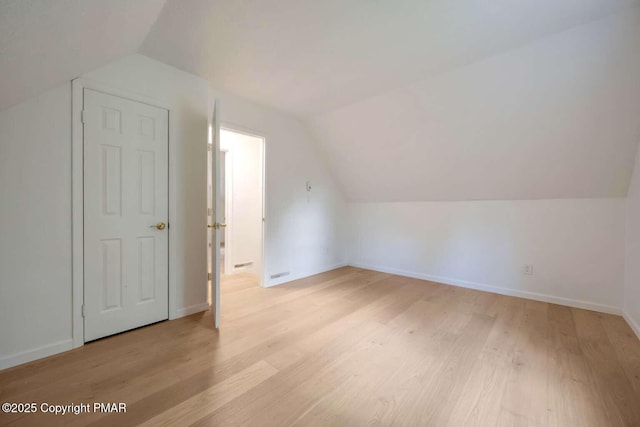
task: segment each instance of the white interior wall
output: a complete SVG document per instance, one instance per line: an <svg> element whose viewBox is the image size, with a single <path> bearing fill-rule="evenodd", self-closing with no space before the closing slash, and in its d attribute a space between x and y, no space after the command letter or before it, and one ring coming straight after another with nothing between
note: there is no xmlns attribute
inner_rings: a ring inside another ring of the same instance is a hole
<svg viewBox="0 0 640 427"><path fill-rule="evenodd" d="M622 304L624 275L625 199L602 199L387 203L355 203L350 205L351 223L350 264L434 281L620 314ZM523 274L523 264L533 264L535 274L528 276Z"/></svg>
<svg viewBox="0 0 640 427"><path fill-rule="evenodd" d="M229 261L230 268L224 273L244 272L259 274L262 270L261 262L262 254L262 236L263 198L262 183L263 179L262 168L262 148L263 142L261 138L221 129L221 149L226 150L228 162L225 171L227 175L226 183L231 191L226 196L230 215L225 218L227 225L225 233L228 237L225 243L225 260ZM236 264L253 263L249 266L236 268Z"/></svg>
<svg viewBox="0 0 640 427"><path fill-rule="evenodd" d="M71 305L72 301L71 216L71 84L68 83L0 113L0 237L0 369L70 349L72 345ZM207 309L206 296L206 202L203 196L206 190L206 148L208 101L208 83L201 79L140 55L133 55L114 62L82 77L116 88L156 99L170 108L170 137L177 148L172 154L178 177L176 188L171 189L178 207L178 217L170 223L182 238L171 242L178 255L174 271L176 278L175 310L169 315L176 317Z"/></svg>
<svg viewBox="0 0 640 427"><path fill-rule="evenodd" d="M71 104L71 84L67 83L0 113L0 369L71 348Z"/></svg>
<svg viewBox="0 0 640 427"><path fill-rule="evenodd" d="M0 274L0 369L70 349L72 345L71 312L72 270L71 247L71 85L68 83L0 113ZM267 273L289 271L290 275L265 282L269 286L313 274L345 264L346 256L344 234L346 205L304 128L293 118L226 93L216 92L222 99L222 118L229 124L246 128L266 137ZM178 216L171 226L183 237L171 243L178 256L175 274L177 278L176 309L172 317L206 309L206 130L208 115L209 88L206 81L141 55L131 55L81 77L121 90L156 99L170 108L170 136L177 149L172 154L178 176L176 187L170 189L176 200ZM307 193L304 186L308 179L314 183L313 193Z"/></svg>
<svg viewBox="0 0 640 427"><path fill-rule="evenodd" d="M345 222L347 206L304 127L294 118L219 90L213 93L221 98L223 122L266 136L266 286L270 286L340 266L346 262L346 232L350 227L350 264L471 287L614 312L623 306L627 319L638 328L640 317L640 225L640 173L636 167L627 203L622 199L566 199L562 200L384 203L358 203L349 205L350 225ZM71 347L71 103L70 84L65 84L0 113L0 364L1 368L62 351ZM172 243L180 255L177 271L180 287L176 297L179 316L206 307L205 212L205 148L208 90L208 82L140 55L132 55L86 75L90 79L161 100L172 107L171 139L180 141L181 150L174 154L182 175L174 192L178 198L179 221L170 225L182 230L183 239ZM534 276L524 276L520 270L525 263L534 264ZM269 274L290 271L290 275L271 280ZM306 193L306 180L312 181L313 191ZM632 115L635 108L626 108L624 115ZM627 225L625 270L625 211Z"/></svg>
<svg viewBox="0 0 640 427"><path fill-rule="evenodd" d="M257 104L216 88L211 95L220 99L222 124L232 128L263 136L265 141L265 286L272 286L345 265L346 261L346 204L341 193L329 172L323 157L317 150L305 127L297 120L291 116ZM287 276L271 279L271 274L289 272ZM312 181L312 192L306 191L306 181Z"/></svg>
<svg viewBox="0 0 640 427"><path fill-rule="evenodd" d="M640 339L640 148L636 155L636 160L635 167L627 200L627 229L625 274L624 313L625 318Z"/></svg>

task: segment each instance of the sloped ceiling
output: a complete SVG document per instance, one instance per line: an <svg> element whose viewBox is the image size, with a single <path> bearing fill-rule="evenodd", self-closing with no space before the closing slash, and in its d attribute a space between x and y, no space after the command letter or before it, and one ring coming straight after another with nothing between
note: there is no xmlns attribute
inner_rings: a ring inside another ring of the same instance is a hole
<svg viewBox="0 0 640 427"><path fill-rule="evenodd" d="M165 0L1 0L0 5L0 110L8 107L102 65L118 57L136 52L164 6Z"/></svg>
<svg viewBox="0 0 640 427"><path fill-rule="evenodd" d="M640 0L173 0L5 0L0 3L0 110L123 55L138 52L208 79L212 85L298 116L315 136L349 201L389 201L614 197L626 195L640 132Z"/></svg>
<svg viewBox="0 0 640 427"><path fill-rule="evenodd" d="M293 0L169 0L165 8L141 49L141 53L199 75L241 96L301 116L323 113L433 75L438 74L624 9L635 0Z"/></svg>
<svg viewBox="0 0 640 427"><path fill-rule="evenodd" d="M568 198L623 197L627 194L637 145L640 141L640 18L636 11L600 20L416 83L367 99L310 119L310 126L327 153L335 175L350 200L379 201Z"/></svg>
<svg viewBox="0 0 640 427"><path fill-rule="evenodd" d="M637 2L624 0L457 0L342 1L286 0L235 1L170 0L141 48L142 53L209 79L214 85L299 116L315 135L349 201L396 201L614 197L626 195L636 147L640 139L640 39Z"/></svg>

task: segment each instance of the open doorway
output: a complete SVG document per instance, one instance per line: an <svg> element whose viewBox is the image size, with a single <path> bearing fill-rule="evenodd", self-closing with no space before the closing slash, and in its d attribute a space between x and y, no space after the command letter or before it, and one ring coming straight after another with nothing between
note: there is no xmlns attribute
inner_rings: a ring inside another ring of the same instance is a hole
<svg viewBox="0 0 640 427"><path fill-rule="evenodd" d="M222 210L226 226L220 238L221 265L219 267L222 273L222 287L238 278L250 280L258 286L263 285L263 275L264 175L264 138L222 126L220 133L220 186Z"/></svg>

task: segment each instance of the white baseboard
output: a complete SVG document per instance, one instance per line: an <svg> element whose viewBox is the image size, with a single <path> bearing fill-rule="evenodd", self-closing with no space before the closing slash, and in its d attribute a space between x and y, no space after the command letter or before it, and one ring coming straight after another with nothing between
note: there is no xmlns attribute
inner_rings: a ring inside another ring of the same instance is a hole
<svg viewBox="0 0 640 427"><path fill-rule="evenodd" d="M68 339L18 353L6 356L0 357L0 370L6 369L12 367L50 356L73 349L73 339ZM209 304L205 302L176 310L176 318L184 317L196 313L208 310L209 308Z"/></svg>
<svg viewBox="0 0 640 427"><path fill-rule="evenodd" d="M210 307L206 301L205 303L196 304L191 306L177 309L175 313L176 314L175 319L187 316L196 313L208 310Z"/></svg>
<svg viewBox="0 0 640 427"><path fill-rule="evenodd" d="M0 358L0 370L5 369L29 362L73 349L73 343L72 339L69 339L49 344L33 349L10 355Z"/></svg>
<svg viewBox="0 0 640 427"><path fill-rule="evenodd" d="M357 263L350 263L351 266L408 277L461 287L505 295L562 305L611 314L621 315L622 311L620 308L603 304L538 293L488 285L484 284L445 277L412 272L398 269Z"/></svg>
<svg viewBox="0 0 640 427"><path fill-rule="evenodd" d="M640 323L631 317L627 312L623 312L622 316L634 332L638 338L639 340L640 338Z"/></svg>
<svg viewBox="0 0 640 427"><path fill-rule="evenodd" d="M277 280L271 283L265 283L264 287L266 288L288 283L292 281L297 280L326 272L350 265L346 262L342 262L330 266L324 267L316 271L291 277L289 276L284 276L281 280Z"/></svg>

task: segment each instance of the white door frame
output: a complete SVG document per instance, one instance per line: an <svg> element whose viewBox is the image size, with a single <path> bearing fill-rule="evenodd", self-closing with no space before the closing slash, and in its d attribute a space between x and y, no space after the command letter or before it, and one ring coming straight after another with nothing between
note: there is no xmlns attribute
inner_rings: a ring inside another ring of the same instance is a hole
<svg viewBox="0 0 640 427"><path fill-rule="evenodd" d="M230 224L231 212L231 203L230 203L232 192L232 183L229 178L230 172L229 168L232 163L232 153L227 149L221 149L220 151L225 153L224 162L224 168L225 174L224 178L225 182L224 194L225 200L224 219L224 223ZM229 225L221 230L223 231L225 238L225 245L224 272L221 276L229 275L231 270L230 266L229 249L228 243L229 245L228 235Z"/></svg>
<svg viewBox="0 0 640 427"><path fill-rule="evenodd" d="M229 131L261 139L262 141L262 218L263 218L261 230L261 251L260 260L261 270L259 273L259 287L265 287L266 279L266 269L265 262L266 256L265 239L267 223L266 212L266 145L267 137L259 132L230 122L221 121L220 129ZM227 255L227 245L229 241L228 234L225 239L225 274L228 274L227 267L228 256ZM231 200L232 194L225 194L226 200ZM232 204L226 202L227 207ZM226 183L228 188L228 183Z"/></svg>
<svg viewBox="0 0 640 427"><path fill-rule="evenodd" d="M72 81L72 253L72 331L73 349L84 345L84 321L82 311L84 300L84 175L84 162L83 149L84 141L82 117L84 88L89 89L157 107L167 109L169 120L168 144L169 154L169 195L169 225L177 222L177 207L174 201L177 187L175 164L172 160L175 156L176 148L170 133L172 126L171 107L156 99L126 91L84 78L77 78ZM176 270L177 256L173 242L178 241L179 232L178 228L169 226L169 248L168 267L169 271L168 298L169 319L177 318L176 299L176 287L177 281Z"/></svg>

